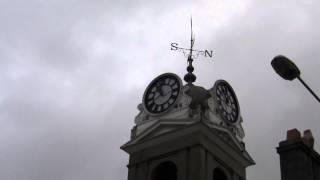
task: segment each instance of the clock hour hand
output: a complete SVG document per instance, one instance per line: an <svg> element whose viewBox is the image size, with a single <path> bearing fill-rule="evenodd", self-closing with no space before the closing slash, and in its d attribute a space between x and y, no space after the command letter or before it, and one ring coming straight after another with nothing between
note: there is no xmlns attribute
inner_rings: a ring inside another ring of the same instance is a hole
<svg viewBox="0 0 320 180"><path fill-rule="evenodd" d="M160 87L158 86L156 86L156 91L159 92L159 93L162 97L164 93L161 85Z"/></svg>
<svg viewBox="0 0 320 180"><path fill-rule="evenodd" d="M160 96L161 98L161 94L157 91L155 94L154 99L155 100L159 98Z"/></svg>
<svg viewBox="0 0 320 180"><path fill-rule="evenodd" d="M158 92L157 94L159 95L155 95L154 100L155 102L158 98L163 97L165 97L172 92L171 91L171 90L166 91L168 92L161 91L159 92L160 91L156 91ZM160 89L162 90L162 86ZM163 93L161 94L160 92L161 92Z"/></svg>
<svg viewBox="0 0 320 180"><path fill-rule="evenodd" d="M158 98L162 97L160 94L157 96L155 96L154 100L155 102Z"/></svg>
<svg viewBox="0 0 320 180"><path fill-rule="evenodd" d="M171 94L171 90L169 90L162 96L167 96L170 92Z"/></svg>

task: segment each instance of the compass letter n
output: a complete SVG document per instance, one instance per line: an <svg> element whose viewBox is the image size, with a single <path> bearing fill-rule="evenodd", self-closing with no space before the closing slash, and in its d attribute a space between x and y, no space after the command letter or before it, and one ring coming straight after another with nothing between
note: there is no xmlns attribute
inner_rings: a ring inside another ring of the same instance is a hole
<svg viewBox="0 0 320 180"><path fill-rule="evenodd" d="M205 57L210 56L208 57L212 57L212 51L209 52L208 50L205 50Z"/></svg>
<svg viewBox="0 0 320 180"><path fill-rule="evenodd" d="M171 43L171 50L178 50L178 43Z"/></svg>

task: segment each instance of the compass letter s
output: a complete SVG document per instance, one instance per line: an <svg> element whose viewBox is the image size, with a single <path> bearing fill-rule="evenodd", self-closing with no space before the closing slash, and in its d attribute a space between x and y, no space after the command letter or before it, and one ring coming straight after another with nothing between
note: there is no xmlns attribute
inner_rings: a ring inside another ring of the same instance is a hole
<svg viewBox="0 0 320 180"><path fill-rule="evenodd" d="M171 43L171 50L178 50L178 43Z"/></svg>

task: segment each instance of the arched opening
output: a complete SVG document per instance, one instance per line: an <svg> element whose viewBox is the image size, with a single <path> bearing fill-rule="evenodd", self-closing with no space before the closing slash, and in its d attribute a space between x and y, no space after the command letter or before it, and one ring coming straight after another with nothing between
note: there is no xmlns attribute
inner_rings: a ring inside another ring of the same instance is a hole
<svg viewBox="0 0 320 180"><path fill-rule="evenodd" d="M224 171L219 168L215 168L213 172L213 180L227 180L227 176L225 175Z"/></svg>
<svg viewBox="0 0 320 180"><path fill-rule="evenodd" d="M176 165L173 162L167 161L160 164L153 170L152 175L152 180L177 180L177 169Z"/></svg>

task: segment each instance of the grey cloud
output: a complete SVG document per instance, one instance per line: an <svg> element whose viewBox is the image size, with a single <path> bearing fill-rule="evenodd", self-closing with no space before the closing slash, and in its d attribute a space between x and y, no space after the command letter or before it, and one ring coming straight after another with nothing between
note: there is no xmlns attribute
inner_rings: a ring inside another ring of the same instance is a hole
<svg viewBox="0 0 320 180"><path fill-rule="evenodd" d="M317 23L318 5L316 1L301 2L297 1L245 1L241 3L227 1L223 3L206 1L197 2L133 1L82 1L4 1L0 8L1 31L0 36L0 160L0 179L126 179L128 156L118 148L129 139L135 116L138 112L136 107L141 101L144 88L156 75L166 72L175 72L182 77L185 73L185 57L181 54L170 51L170 42L177 42L182 46L189 46L189 12L193 13L196 36L196 46L214 50L214 60L198 59L195 63L195 72L198 78L195 84L210 88L216 80L222 78L228 80L235 90L240 102L246 134L247 149L257 161L257 165L248 169L248 179L280 179L279 163L275 148L280 140L284 139L286 130L295 127L301 129L312 128L315 137L320 137L318 130L318 105L308 92L296 81L290 82L282 80L273 71L270 65L271 58L278 54L283 54L293 59L302 71L302 75L316 92L320 92L318 80L319 55L318 51L319 27Z"/></svg>

